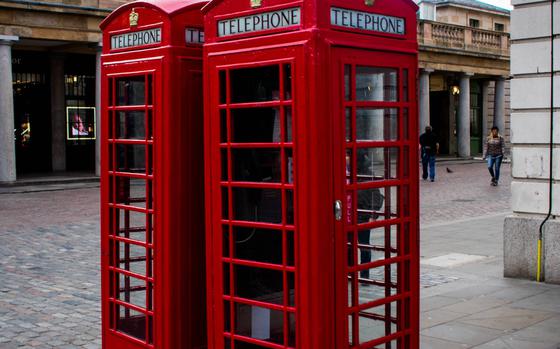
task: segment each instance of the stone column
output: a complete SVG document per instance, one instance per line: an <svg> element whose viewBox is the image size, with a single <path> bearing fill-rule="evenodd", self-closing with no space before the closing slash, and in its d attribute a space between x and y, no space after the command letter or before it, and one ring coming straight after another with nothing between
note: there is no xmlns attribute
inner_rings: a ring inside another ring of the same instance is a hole
<svg viewBox="0 0 560 349"><path fill-rule="evenodd" d="M101 59L102 49L101 44L97 47L96 56L95 96L96 120L96 124L95 157L95 172L96 176L100 176L101 172L101 107Z"/></svg>
<svg viewBox="0 0 560 349"><path fill-rule="evenodd" d="M421 135L424 131L425 127L430 124L430 75L433 71L433 69L422 69L420 73L419 84L419 131Z"/></svg>
<svg viewBox="0 0 560 349"><path fill-rule="evenodd" d="M16 163L14 133L14 112L12 74L12 61L11 46L13 42L20 39L16 36L10 36L0 35L0 182L14 182L16 179Z"/></svg>
<svg viewBox="0 0 560 349"><path fill-rule="evenodd" d="M483 139L488 135L489 131L488 127L489 117L488 113L489 107L489 82L490 81L486 80L482 82L482 137Z"/></svg>
<svg viewBox="0 0 560 349"><path fill-rule="evenodd" d="M505 78L501 77L495 80L495 86L494 112L494 117L493 126L498 126L500 134L505 134Z"/></svg>
<svg viewBox="0 0 560 349"><path fill-rule="evenodd" d="M52 172L66 171L66 140L67 132L65 102L64 62L64 55L52 55L50 59L51 97L51 114L52 136L51 155L52 153Z"/></svg>
<svg viewBox="0 0 560 349"><path fill-rule="evenodd" d="M466 73L461 76L460 85L460 92L459 107L457 124L458 136L457 134L458 142L458 151L459 157L470 157L470 78L473 74Z"/></svg>

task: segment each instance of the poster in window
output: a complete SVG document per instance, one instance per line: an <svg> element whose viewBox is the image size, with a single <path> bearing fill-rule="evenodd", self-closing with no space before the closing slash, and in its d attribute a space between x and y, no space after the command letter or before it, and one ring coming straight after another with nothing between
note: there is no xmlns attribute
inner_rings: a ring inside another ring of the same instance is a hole
<svg viewBox="0 0 560 349"><path fill-rule="evenodd" d="M96 140L96 111L95 107L66 107L67 127L67 140Z"/></svg>

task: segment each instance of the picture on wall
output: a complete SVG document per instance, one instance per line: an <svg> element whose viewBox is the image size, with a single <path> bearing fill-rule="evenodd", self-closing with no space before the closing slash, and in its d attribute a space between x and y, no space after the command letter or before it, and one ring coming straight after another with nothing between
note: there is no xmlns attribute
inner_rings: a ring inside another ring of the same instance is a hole
<svg viewBox="0 0 560 349"><path fill-rule="evenodd" d="M67 127L67 140L96 140L96 111L95 107L66 107Z"/></svg>

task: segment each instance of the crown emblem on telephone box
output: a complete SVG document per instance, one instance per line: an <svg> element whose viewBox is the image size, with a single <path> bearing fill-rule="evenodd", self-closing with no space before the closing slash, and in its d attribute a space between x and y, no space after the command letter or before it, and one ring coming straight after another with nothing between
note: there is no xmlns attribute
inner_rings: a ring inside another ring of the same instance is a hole
<svg viewBox="0 0 560 349"><path fill-rule="evenodd" d="M139 16L138 13L136 13L134 8L133 8L129 16L129 22L131 27L139 25L138 24L138 20Z"/></svg>
<svg viewBox="0 0 560 349"><path fill-rule="evenodd" d="M368 6L373 6L375 1L376 0L365 0L365 5Z"/></svg>
<svg viewBox="0 0 560 349"><path fill-rule="evenodd" d="M250 0L250 4L252 8L254 8L261 7L262 3L262 0Z"/></svg>

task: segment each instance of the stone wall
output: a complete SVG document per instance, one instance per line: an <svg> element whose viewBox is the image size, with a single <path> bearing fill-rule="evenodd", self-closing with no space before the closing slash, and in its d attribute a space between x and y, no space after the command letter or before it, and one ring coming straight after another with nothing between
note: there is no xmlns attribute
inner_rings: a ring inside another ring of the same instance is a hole
<svg viewBox="0 0 560 349"><path fill-rule="evenodd" d="M67 41L77 43L98 43L101 39L100 22L115 8L127 2L120 0L75 0L51 1L30 1L12 2L0 0L0 35L13 35L25 39L46 40Z"/></svg>
<svg viewBox="0 0 560 349"><path fill-rule="evenodd" d="M550 2L531 0L513 0L511 43L511 70L513 77L511 84L511 107L512 177L512 203L513 215L507 218L504 225L504 240L505 276L534 278L536 273L536 257L538 229L548 210L549 185L548 180L550 174L549 158L550 128L550 58ZM560 40L556 37L554 44L556 52L555 57L554 99L555 103L554 163L552 174L554 179L553 192L552 221L546 225L544 240L545 277L548 282L560 283L560 276L556 275L560 264L560 244L558 240L560 233L560 176L560 114L557 109L560 105ZM560 34L560 4L557 0L554 5L555 21L554 35Z"/></svg>

